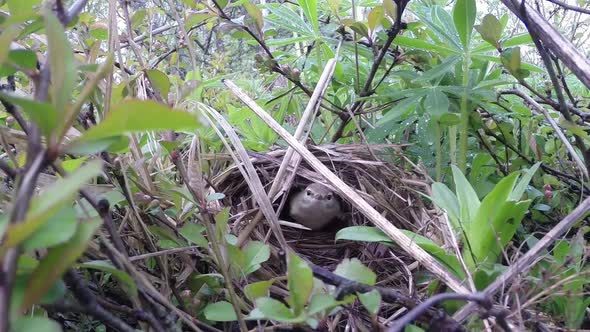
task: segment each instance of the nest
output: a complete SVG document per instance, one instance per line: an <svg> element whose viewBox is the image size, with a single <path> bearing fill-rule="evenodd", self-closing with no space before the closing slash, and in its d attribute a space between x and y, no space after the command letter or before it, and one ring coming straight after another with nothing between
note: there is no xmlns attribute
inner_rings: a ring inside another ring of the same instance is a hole
<svg viewBox="0 0 590 332"><path fill-rule="evenodd" d="M424 235L436 241L440 233L431 223L434 219L434 210L430 209L423 203L421 193L428 192L429 184L428 177L402 156L400 145L372 145L370 152L366 145L340 145L333 144L307 147L315 156L347 184L356 190L371 205L398 228L405 229ZM377 274L379 286L404 287L410 295L416 289L407 289L414 284L410 271L415 265L413 259L397 248L381 244L355 241L335 241L335 232L346 226L373 226L365 217L343 200L346 213L344 221L326 231L307 231L283 226L282 230L289 245L302 256L315 264L331 270L345 258L357 257ZM215 180L215 186L226 195L224 204L231 207L230 227L237 236L254 217L257 211L257 205L249 188L238 169L234 167L229 169ZM251 153L251 160L266 190L270 188L285 154L285 148L265 153ZM304 187L312 181L326 183L323 177L302 161L296 172L292 191ZM262 220L250 235L250 239L270 243L277 252L280 248L270 230L268 223ZM284 274L278 257L273 257L264 265L265 277L273 277ZM280 218L289 221L288 216L282 213ZM281 200L280 198L273 205L276 210Z"/></svg>

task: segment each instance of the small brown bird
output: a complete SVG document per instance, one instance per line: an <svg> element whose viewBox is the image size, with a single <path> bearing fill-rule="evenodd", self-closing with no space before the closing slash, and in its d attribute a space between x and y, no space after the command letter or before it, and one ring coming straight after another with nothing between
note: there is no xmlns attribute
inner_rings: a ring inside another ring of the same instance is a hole
<svg viewBox="0 0 590 332"><path fill-rule="evenodd" d="M341 206L339 201L331 190L324 186L318 183L312 183L302 191L296 194L290 202L289 211L290 216L294 218L299 223L313 230L318 230L324 227L336 217L341 214Z"/></svg>

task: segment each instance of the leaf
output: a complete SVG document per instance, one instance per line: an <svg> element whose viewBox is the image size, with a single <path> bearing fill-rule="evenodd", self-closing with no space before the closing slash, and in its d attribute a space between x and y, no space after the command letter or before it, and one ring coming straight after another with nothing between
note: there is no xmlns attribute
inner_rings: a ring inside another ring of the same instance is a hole
<svg viewBox="0 0 590 332"><path fill-rule="evenodd" d="M461 59L459 56L448 56L443 62L436 66L426 71L420 76L412 80L412 83L418 83L430 81L440 77L445 74L449 72L453 72L455 64Z"/></svg>
<svg viewBox="0 0 590 332"><path fill-rule="evenodd" d="M269 290L273 283L274 283L274 279L270 279L272 280L254 282L245 286L244 293L249 300L253 301L258 298L267 297L269 294Z"/></svg>
<svg viewBox="0 0 590 332"><path fill-rule="evenodd" d="M354 22L350 27L351 29L363 37L370 39L369 32L368 27L362 22Z"/></svg>
<svg viewBox="0 0 590 332"><path fill-rule="evenodd" d="M188 30L192 28L209 19L217 16L211 13L191 13L185 20L185 28Z"/></svg>
<svg viewBox="0 0 590 332"><path fill-rule="evenodd" d="M340 304L340 301L336 301L334 297L330 295L326 294L318 293L319 294L314 294L311 298L309 306L307 310L307 315L312 315L328 310L330 310Z"/></svg>
<svg viewBox="0 0 590 332"><path fill-rule="evenodd" d="M293 314L285 304L279 301L268 297L264 298L259 298L255 300L256 307L262 314L264 318L274 320L287 322L292 321L296 318Z"/></svg>
<svg viewBox="0 0 590 332"><path fill-rule="evenodd" d="M367 22L370 33L373 34L378 26L379 26L384 15L384 11L382 6L375 6L369 13L367 18Z"/></svg>
<svg viewBox="0 0 590 332"><path fill-rule="evenodd" d="M24 222L10 225L7 231L6 239L1 248L3 253L8 248L17 245L29 237L43 226L47 221L52 216L65 205L71 202L78 191L89 179L94 178L101 170L103 164L99 161L92 161L75 171L65 178L59 180L47 187L43 193L32 201L31 208L27 214Z"/></svg>
<svg viewBox="0 0 590 332"><path fill-rule="evenodd" d="M481 25L476 25L475 28L480 34L482 37L482 39L494 46L496 48L500 48L500 43L499 43L502 33L503 29L498 19L492 14L486 14L482 20Z"/></svg>
<svg viewBox="0 0 590 332"><path fill-rule="evenodd" d="M152 86L157 90L164 101L168 100L168 96L170 88L170 81L167 75L160 71L155 69L149 70L144 70Z"/></svg>
<svg viewBox="0 0 590 332"><path fill-rule="evenodd" d="M454 7L453 12L453 19L458 33L461 41L465 50L469 48L471 35L475 21L477 13L475 0L457 0Z"/></svg>
<svg viewBox="0 0 590 332"><path fill-rule="evenodd" d="M0 35L0 65L3 65L8 57L10 50L10 46L12 42L19 33L19 29L15 25L11 25L5 28ZM15 0L18 1L20 0Z"/></svg>
<svg viewBox="0 0 590 332"><path fill-rule="evenodd" d="M451 126L458 125L460 122L460 118L457 114L453 113L446 113L441 116L439 120L439 124L446 126Z"/></svg>
<svg viewBox="0 0 590 332"><path fill-rule="evenodd" d="M6 2L10 11L10 17L13 22L24 22L29 20L36 16L41 0L7 0Z"/></svg>
<svg viewBox="0 0 590 332"><path fill-rule="evenodd" d="M154 101L126 100L113 107L104 120L96 126L87 131L79 141L85 141L121 135L129 133L147 131L180 130L193 130L199 127L199 123L195 115L185 111L174 110Z"/></svg>
<svg viewBox="0 0 590 332"><path fill-rule="evenodd" d="M291 305L294 311L295 315L299 315L303 310L308 301L313 288L313 275L311 270L307 264L293 252L289 252L288 271L288 286Z"/></svg>
<svg viewBox="0 0 590 332"><path fill-rule="evenodd" d="M79 268L93 269L111 274L114 277L125 286L130 295L134 297L137 296L137 286L133 278L129 274L124 271L118 269L111 264L107 261L95 260L97 261L91 261L79 264L78 265Z"/></svg>
<svg viewBox="0 0 590 332"><path fill-rule="evenodd" d="M524 175L519 181L514 189L510 195L509 199L516 201L520 199L528 186L533 176L541 165L541 162L537 162L529 169L524 171Z"/></svg>
<svg viewBox="0 0 590 332"><path fill-rule="evenodd" d="M460 225L456 224L461 221L461 212L459 202L455 194L443 183L435 182L432 186L432 194L431 198L434 203L440 208L446 211L451 221L456 228Z"/></svg>
<svg viewBox="0 0 590 332"><path fill-rule="evenodd" d="M179 232L184 238L202 248L208 248L208 242L202 233L205 229L204 225L196 224L188 221L185 225L183 225Z"/></svg>
<svg viewBox="0 0 590 332"><path fill-rule="evenodd" d="M362 241L371 242L394 243L389 237L376 227L364 226L350 226L342 229L338 231L335 237L335 241L342 240Z"/></svg>
<svg viewBox="0 0 590 332"><path fill-rule="evenodd" d="M435 121L439 120L441 116L448 112L449 106L449 102L448 98L445 93L443 93L440 89L434 88L426 95L424 102L424 108L431 116Z"/></svg>
<svg viewBox="0 0 590 332"><path fill-rule="evenodd" d="M18 96L12 93L0 92L0 97L18 106L38 125L42 132L46 137L50 136L58 125L58 122L62 120L58 113L60 113L49 103L41 102L27 98Z"/></svg>
<svg viewBox="0 0 590 332"><path fill-rule="evenodd" d="M221 302L211 303L205 307L204 312L205 318L212 321L220 321L224 322L237 320L236 314L232 304L226 301L219 301Z"/></svg>
<svg viewBox="0 0 590 332"><path fill-rule="evenodd" d="M262 34L264 22L264 18L260 9L255 5L249 2L245 2L247 3L244 3L244 7L249 15L253 18L256 23L256 26L259 32Z"/></svg>
<svg viewBox="0 0 590 332"><path fill-rule="evenodd" d="M48 54L51 72L51 90L52 102L58 114L66 114L67 106L75 86L76 74L73 52L66 36L64 28L49 7L46 6L44 10L45 28L47 39Z"/></svg>
<svg viewBox="0 0 590 332"><path fill-rule="evenodd" d="M381 296L379 292L375 289L374 289L369 292L365 293L359 293L358 295L359 299L363 305L372 315L376 315L378 313L381 302Z"/></svg>
<svg viewBox="0 0 590 332"><path fill-rule="evenodd" d="M302 9L309 22L310 22L313 27L315 33L319 35L319 29L317 9L317 0L298 0L298 4Z"/></svg>
<svg viewBox="0 0 590 332"><path fill-rule="evenodd" d="M12 323L12 327L10 331L13 332L41 331L48 332L61 332L62 329L59 323L49 318L40 316L21 316Z"/></svg>
<svg viewBox="0 0 590 332"><path fill-rule="evenodd" d="M336 268L334 273L345 278L372 286L375 285L377 276L374 272L364 265L363 265L361 261L356 258L349 259L345 258Z"/></svg>
<svg viewBox="0 0 590 332"><path fill-rule="evenodd" d="M77 220L75 212L73 208L69 206L66 206L50 217L48 219L41 227L22 242L22 248L25 252L57 245L67 241L75 234L77 226Z"/></svg>
<svg viewBox="0 0 590 332"><path fill-rule="evenodd" d="M32 273L28 285L20 310L25 310L36 304L51 287L76 260L86 249L95 232L102 225L101 220L98 218L87 222L83 222L79 224L77 232L69 242L50 249L47 254Z"/></svg>
<svg viewBox="0 0 590 332"><path fill-rule="evenodd" d="M397 7L396 3L392 0L385 0L383 1L383 5L385 12L385 13L391 20L395 20L396 19Z"/></svg>
<svg viewBox="0 0 590 332"><path fill-rule="evenodd" d="M456 192L459 205L460 209L460 218L461 222L466 223L471 222L477 211L481 203L480 202L476 192L460 170L455 165L451 165L455 187Z"/></svg>
<svg viewBox="0 0 590 332"><path fill-rule="evenodd" d="M259 241L250 241L244 249L245 259L245 266L244 271L245 275L247 275L254 272L260 268L262 263L267 261L270 257L270 247L266 244Z"/></svg>

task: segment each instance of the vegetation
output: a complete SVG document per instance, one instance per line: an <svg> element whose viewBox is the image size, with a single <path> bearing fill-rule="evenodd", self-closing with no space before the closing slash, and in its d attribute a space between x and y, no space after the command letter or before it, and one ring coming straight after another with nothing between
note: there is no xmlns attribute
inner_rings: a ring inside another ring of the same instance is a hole
<svg viewBox="0 0 590 332"><path fill-rule="evenodd" d="M0 0L0 164L2 183L0 194L0 331L118 330L199 331L274 329L389 331L449 330L590 328L590 279L587 217L590 201L590 64L588 57L590 2L540 2L453 0L317 1L179 0L91 1ZM326 180L347 204L351 224L316 241L315 235L279 225L279 194L304 181ZM292 157L299 176L292 184L280 163ZM313 241L311 253L296 249L298 241Z"/></svg>

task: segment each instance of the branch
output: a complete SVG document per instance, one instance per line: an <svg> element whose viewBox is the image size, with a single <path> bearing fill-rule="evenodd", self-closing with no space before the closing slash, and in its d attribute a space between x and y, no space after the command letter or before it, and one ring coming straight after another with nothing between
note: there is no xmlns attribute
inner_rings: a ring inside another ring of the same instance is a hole
<svg viewBox="0 0 590 332"><path fill-rule="evenodd" d="M565 9L574 11L586 14L590 14L590 10L583 8L567 4L567 3L557 0L546 0L560 6L564 8Z"/></svg>

